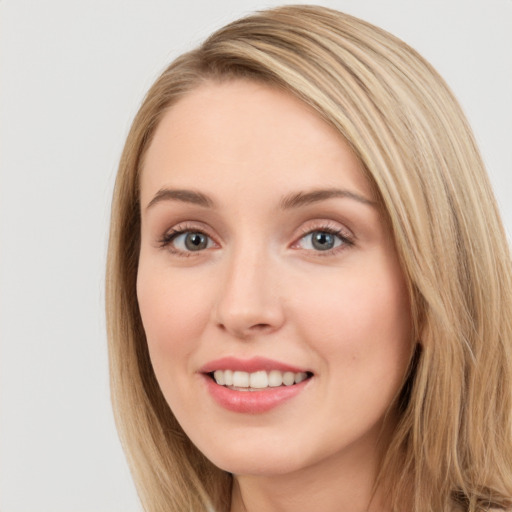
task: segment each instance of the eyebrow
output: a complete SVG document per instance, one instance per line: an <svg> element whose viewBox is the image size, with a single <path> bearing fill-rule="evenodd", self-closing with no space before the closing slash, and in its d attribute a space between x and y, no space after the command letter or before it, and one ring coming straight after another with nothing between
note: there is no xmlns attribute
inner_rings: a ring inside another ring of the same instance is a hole
<svg viewBox="0 0 512 512"><path fill-rule="evenodd" d="M214 208L214 201L206 195L200 192L191 190L162 188L155 195L146 208L147 209L162 201L176 201L193 204L209 208Z"/></svg>
<svg viewBox="0 0 512 512"><path fill-rule="evenodd" d="M366 205L375 206L377 203L358 194L344 189L331 188L327 189L317 189L307 192L299 192L290 194L284 197L281 202L281 209L293 209L333 198L346 198L354 200Z"/></svg>
<svg viewBox="0 0 512 512"><path fill-rule="evenodd" d="M307 192L302 191L286 195L280 202L281 209L285 210L298 208L333 198L346 198L354 200L366 205L375 206L376 202L370 200L358 194L344 189L331 188L327 189L317 189ZM215 203L211 198L200 192L192 190L161 188L155 195L146 208L147 209L162 201L175 201L193 204L208 208L215 208Z"/></svg>

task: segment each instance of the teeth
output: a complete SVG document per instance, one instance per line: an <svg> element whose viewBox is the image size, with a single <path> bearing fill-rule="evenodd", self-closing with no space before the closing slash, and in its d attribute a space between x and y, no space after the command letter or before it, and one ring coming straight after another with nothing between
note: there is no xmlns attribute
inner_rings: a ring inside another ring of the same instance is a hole
<svg viewBox="0 0 512 512"><path fill-rule="evenodd" d="M294 372L282 372L278 370L273 370L269 372L263 371L259 371L251 373L241 371L223 370L217 370L212 374L217 384L230 387L242 388L261 389L272 387L278 387L283 385L288 386L302 382L309 376L304 372L292 373Z"/></svg>
<svg viewBox="0 0 512 512"><path fill-rule="evenodd" d="M283 384L285 384L287 386L293 385L295 380L295 376L293 372L285 372L283 375Z"/></svg>
<svg viewBox="0 0 512 512"><path fill-rule="evenodd" d="M283 381L283 377L282 372L281 372L277 370L272 370L269 374L268 378L269 386L272 387L277 387L282 385Z"/></svg>
<svg viewBox="0 0 512 512"><path fill-rule="evenodd" d="M222 373L224 373L224 382L226 386L232 386L233 384L233 371L231 370L226 370Z"/></svg>
<svg viewBox="0 0 512 512"><path fill-rule="evenodd" d="M233 386L236 387L249 387L249 373L240 371L234 371L233 376Z"/></svg>
<svg viewBox="0 0 512 512"><path fill-rule="evenodd" d="M301 372L296 374L295 373L294 380L295 384L297 384L303 381L308 377L306 373L305 372Z"/></svg>
<svg viewBox="0 0 512 512"><path fill-rule="evenodd" d="M267 372L263 371L259 371L254 373L249 374L249 383L251 388L261 389L268 387L269 383Z"/></svg>
<svg viewBox="0 0 512 512"><path fill-rule="evenodd" d="M217 384L221 385L225 385L225 377L224 372L220 370L216 370L214 373L214 378Z"/></svg>

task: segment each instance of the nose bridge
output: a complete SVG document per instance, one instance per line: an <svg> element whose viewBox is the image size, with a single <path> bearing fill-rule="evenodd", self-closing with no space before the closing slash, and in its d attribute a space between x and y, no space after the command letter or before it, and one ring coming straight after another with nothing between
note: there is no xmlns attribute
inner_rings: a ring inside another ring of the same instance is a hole
<svg viewBox="0 0 512 512"><path fill-rule="evenodd" d="M226 259L222 285L217 299L216 316L216 323L223 329L240 338L246 338L259 333L269 333L279 328L283 321L283 312L277 286L277 263L266 247L249 242L241 243L233 247Z"/></svg>

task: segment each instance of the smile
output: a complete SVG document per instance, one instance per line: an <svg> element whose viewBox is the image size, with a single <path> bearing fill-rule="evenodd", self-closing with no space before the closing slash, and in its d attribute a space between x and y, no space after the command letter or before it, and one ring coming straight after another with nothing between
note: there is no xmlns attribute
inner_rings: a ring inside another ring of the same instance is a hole
<svg viewBox="0 0 512 512"><path fill-rule="evenodd" d="M210 374L218 385L225 386L240 391L253 391L268 388L274 388L284 386L291 386L302 382L312 375L307 372L297 372L274 370L268 371L262 370L250 373L245 371L240 371L227 369L225 370L216 370Z"/></svg>
<svg viewBox="0 0 512 512"><path fill-rule="evenodd" d="M238 413L261 414L280 406L305 392L313 380L314 374L304 368L297 367L278 361L260 357L248 359L241 359L233 357L225 357L204 365L199 371L206 386L206 390L216 403L226 410Z"/></svg>

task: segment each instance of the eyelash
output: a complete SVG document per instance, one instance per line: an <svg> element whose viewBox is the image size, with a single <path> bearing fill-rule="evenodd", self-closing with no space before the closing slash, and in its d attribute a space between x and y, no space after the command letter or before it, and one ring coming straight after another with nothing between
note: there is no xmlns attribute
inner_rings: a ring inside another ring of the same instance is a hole
<svg viewBox="0 0 512 512"><path fill-rule="evenodd" d="M345 230L341 229L335 225L329 224L323 224L325 225L316 226L312 228L304 228L301 235L293 245L296 245L307 236L316 232L325 233L336 236L341 241L341 245L338 246L331 249L314 251L316 256L330 256L347 249L354 245L354 238Z"/></svg>
<svg viewBox="0 0 512 512"><path fill-rule="evenodd" d="M327 256L335 254L354 245L353 237L343 230L335 226L329 224L325 224L312 228L304 228L299 238L293 243L292 248L307 236L316 232L325 233L336 236L341 241L341 245L333 248L322 251L321 250L313 251L319 256ZM211 240L214 240L204 229L191 225L183 224L175 227L165 233L158 242L160 248L169 250L173 254L183 257L188 257L193 256L195 251L184 251L173 247L172 242L179 236L188 233L195 233L203 235Z"/></svg>
<svg viewBox="0 0 512 512"><path fill-rule="evenodd" d="M181 224L164 233L164 234L159 241L159 248L166 249L173 254L183 257L189 257L194 255L194 251L183 251L174 247L172 243L177 237L183 234L190 233L196 233L201 234L212 240L214 239L203 229L193 225Z"/></svg>

